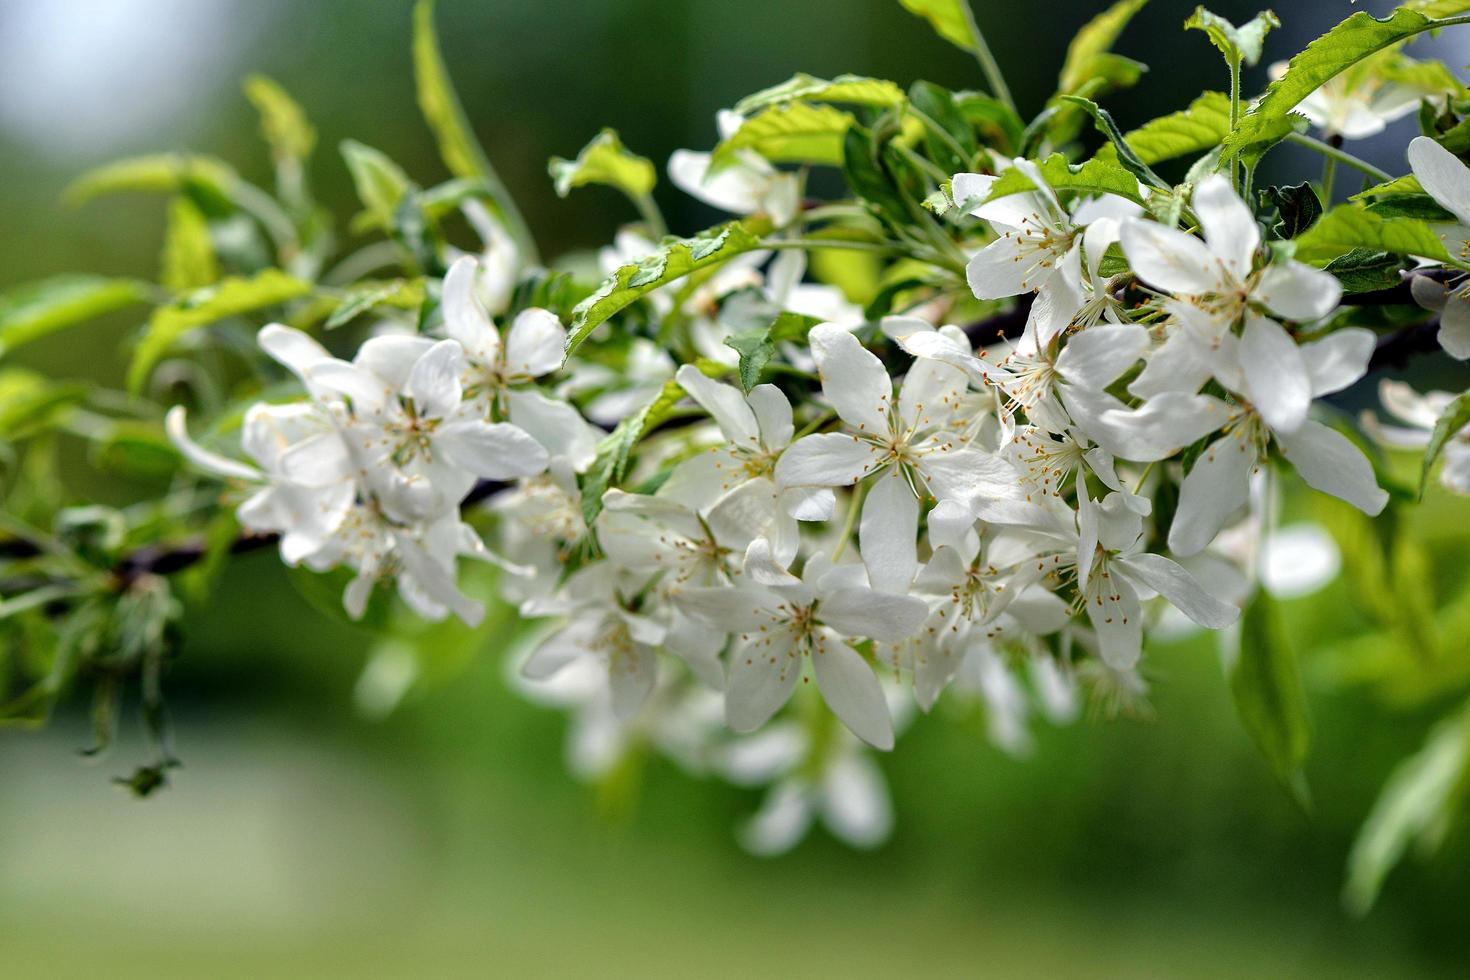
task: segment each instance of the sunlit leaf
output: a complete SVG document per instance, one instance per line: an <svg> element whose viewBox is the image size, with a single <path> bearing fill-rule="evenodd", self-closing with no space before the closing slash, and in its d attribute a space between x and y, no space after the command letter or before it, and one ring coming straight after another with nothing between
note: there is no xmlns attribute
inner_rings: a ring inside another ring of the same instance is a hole
<svg viewBox="0 0 1470 980"><path fill-rule="evenodd" d="M1107 53L1119 35L1136 13L1146 4L1148 0L1119 0L1093 18L1079 30L1070 43L1058 80L1058 92L1063 93L1077 93L1097 72L1100 57Z"/></svg>
<svg viewBox="0 0 1470 980"><path fill-rule="evenodd" d="M170 204L161 261L160 282L169 290L178 292L205 287L219 278L219 268L207 220L189 198L179 195Z"/></svg>
<svg viewBox="0 0 1470 980"><path fill-rule="evenodd" d="M181 337L193 330L233 316L260 311L306 294L312 289L310 284L276 269L267 269L250 278L230 277L211 287L191 294L174 303L161 307L154 312L135 350L128 372L128 384L131 391L140 391L153 367Z"/></svg>
<svg viewBox="0 0 1470 980"><path fill-rule="evenodd" d="M412 187L412 183L402 168L380 151L351 139L342 141L341 151L353 180L357 194L372 227L384 230L392 228L396 211Z"/></svg>
<svg viewBox="0 0 1470 980"><path fill-rule="evenodd" d="M164 153L130 158L106 164L85 173L73 181L63 192L63 199L75 207L104 194L135 191L175 193L181 191L191 184L204 187L220 198L228 198L232 187L238 178L233 168L217 158L197 155Z"/></svg>
<svg viewBox="0 0 1470 980"><path fill-rule="evenodd" d="M1348 203L1332 208L1296 240L1296 256L1304 261L1325 263L1358 247L1416 256L1433 260L1448 261L1449 257L1440 238L1424 221L1405 217L1387 217L1377 214L1360 204Z"/></svg>
<svg viewBox="0 0 1470 980"><path fill-rule="evenodd" d="M842 161L842 140L855 118L849 113L830 105L801 102L792 102L768 107L743 122L735 133L715 147L711 167L717 169L735 162L741 150L752 151L773 162L786 162L838 166Z"/></svg>
<svg viewBox="0 0 1470 980"><path fill-rule="evenodd" d="M976 44L965 0L899 0L900 4L912 13L926 20L941 37L963 50L974 51Z"/></svg>
<svg viewBox="0 0 1470 980"><path fill-rule="evenodd" d="M1162 161L1205 151L1219 145L1230 132L1229 97L1222 92L1204 92L1185 109L1154 119L1124 134L1124 139L1143 163L1151 165ZM1110 141L1097 151L1096 158L1111 161L1117 160L1117 150Z"/></svg>
<svg viewBox="0 0 1470 980"><path fill-rule="evenodd" d="M1206 33L1210 41L1222 54L1229 64L1243 63L1248 66L1255 66L1262 56L1265 37L1274 28L1282 26L1279 20L1270 10L1263 11L1246 23L1238 26L1200 5L1184 23L1185 30L1200 30Z"/></svg>
<svg viewBox="0 0 1470 980"><path fill-rule="evenodd" d="M316 133L299 104L277 83L268 77L259 74L249 76L244 83L244 92L260 115L262 134L276 157L302 162L309 158L315 146Z"/></svg>
<svg viewBox="0 0 1470 980"><path fill-rule="evenodd" d="M1084 194L1112 193L1142 204L1138 179L1121 165L1095 158L1077 166L1070 165L1065 157L1058 153L1037 162L1042 177L1053 189ZM1013 168L1003 172L993 185L987 201L1036 189L1034 184L1018 169Z"/></svg>
<svg viewBox="0 0 1470 980"><path fill-rule="evenodd" d="M606 127L581 150L574 161L558 157L551 159L548 168L559 196L566 197L572 189L592 184L610 186L635 199L645 197L651 193L657 181L657 172L651 160L632 153L625 148L615 130Z"/></svg>
<svg viewBox="0 0 1470 980"><path fill-rule="evenodd" d="M740 116L748 116L769 106L797 101L822 102L870 106L885 108L904 104L905 93L896 83L887 80L849 74L840 75L828 80L798 72L791 79L743 98L733 108Z"/></svg>
<svg viewBox="0 0 1470 980"><path fill-rule="evenodd" d="M699 269L723 262L739 254L760 248L762 243L759 234L742 222L730 222L689 238L669 238L652 254L618 269L592 294L579 303L573 311L567 347L568 356L575 351L596 327L649 292Z"/></svg>
<svg viewBox="0 0 1470 980"><path fill-rule="evenodd" d="M60 276L12 287L0 293L0 354L58 331L145 301L149 298L148 284L135 280L76 274Z"/></svg>

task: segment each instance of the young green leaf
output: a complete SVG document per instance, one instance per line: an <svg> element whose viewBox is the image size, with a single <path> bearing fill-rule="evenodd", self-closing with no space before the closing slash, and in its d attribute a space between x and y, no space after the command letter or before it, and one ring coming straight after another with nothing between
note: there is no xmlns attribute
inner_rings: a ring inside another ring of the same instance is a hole
<svg viewBox="0 0 1470 980"><path fill-rule="evenodd" d="M1306 802L1306 786L1302 776L1302 767L1310 747L1310 730L1306 699L1296 658L1285 639L1276 602L1263 590L1258 590L1242 617L1239 652L1230 674L1231 692L1242 723L1274 771L1302 802Z"/></svg>
<svg viewBox="0 0 1470 980"><path fill-rule="evenodd" d="M13 441L49 424L55 417L58 410L79 400L85 395L85 389L78 385L57 383L36 372L21 367L7 367L0 370L0 439Z"/></svg>
<svg viewBox="0 0 1470 980"><path fill-rule="evenodd" d="M1264 140L1301 101L1334 76L1361 60L1387 47L1436 27L1437 18L1469 8L1470 4L1457 1L1434 6L1435 17L1405 5L1381 21L1362 11L1355 12L1292 58L1285 73L1269 85L1265 94L1242 118L1236 130L1226 141L1227 154Z"/></svg>
<svg viewBox="0 0 1470 980"><path fill-rule="evenodd" d="M1080 107L1092 117L1098 130L1110 140L1121 166L1133 174L1140 180L1152 187L1164 190L1172 190L1171 186L1156 174L1135 152L1108 112L1091 100L1075 96L1066 95L1061 97L1062 102Z"/></svg>
<svg viewBox="0 0 1470 980"><path fill-rule="evenodd" d="M1338 278L1346 294L1352 294L1390 289L1400 284L1401 280L1400 270L1404 267L1404 258L1385 251L1366 248L1356 248L1331 260L1322 268Z"/></svg>
<svg viewBox="0 0 1470 980"><path fill-rule="evenodd" d="M958 107L954 95L941 86L920 79L910 87L909 98L914 111L924 116L924 143L930 159L936 162L946 172L953 173L971 170L972 162L979 149L972 126Z"/></svg>
<svg viewBox="0 0 1470 980"><path fill-rule="evenodd" d="M710 168L717 170L736 161L741 150L750 150L773 162L792 162L836 166L842 163L842 138L855 120L849 112L827 105L800 101L771 106L745 120L733 134L714 149Z"/></svg>
<svg viewBox="0 0 1470 980"><path fill-rule="evenodd" d="M60 330L147 300L149 296L148 284L135 280L85 275L61 275L44 280L15 286L0 293L0 356L20 346Z"/></svg>
<svg viewBox="0 0 1470 980"><path fill-rule="evenodd" d="M905 9L929 22L931 26L942 38L965 51L974 51L976 44L968 13L964 5L967 0L898 0Z"/></svg>
<svg viewBox="0 0 1470 980"><path fill-rule="evenodd" d="M725 344L739 353L738 374L742 389L748 394L760 381L761 374L775 352L777 343L804 339L811 328L819 322L817 318L784 311L770 324L762 328L739 332L725 339Z"/></svg>
<svg viewBox="0 0 1470 980"><path fill-rule="evenodd" d="M1251 20L1240 27L1200 5L1184 23L1184 28L1204 31L1213 45L1220 51L1230 65L1242 63L1248 66L1255 66L1260 60L1266 35L1274 28L1281 26L1279 19L1269 9L1258 14Z"/></svg>
<svg viewBox="0 0 1470 980"><path fill-rule="evenodd" d="M1061 153L1056 153L1043 160L1036 161L1043 178L1055 190L1089 194L1112 193L1138 203L1143 202L1137 177L1117 163L1094 159L1073 167ZM1035 190L1035 186L1019 169L1007 169L994 183L987 201L1017 193Z"/></svg>
<svg viewBox="0 0 1470 980"><path fill-rule="evenodd" d="M1312 225L1323 212L1322 204L1315 191L1307 181L1296 185L1270 186L1260 191L1260 199L1263 207L1276 209L1279 218L1271 230L1280 237L1287 239L1295 238Z"/></svg>
<svg viewBox="0 0 1470 980"><path fill-rule="evenodd" d="M735 256L761 247L760 231L739 221L715 227L691 238L668 239L658 250L642 259L619 268L593 293L580 302L573 310L567 346L567 355L575 351L595 328L649 292L702 268L722 263Z"/></svg>
<svg viewBox="0 0 1470 980"><path fill-rule="evenodd" d="M248 77L244 84L244 92L261 117L262 134L277 160L292 160L300 164L309 158L314 149L317 135L299 104L276 82L265 76L257 74Z"/></svg>
<svg viewBox="0 0 1470 980"><path fill-rule="evenodd" d="M1348 858L1343 900L1351 914L1363 916L1371 909L1389 872L1402 858L1410 845L1417 841L1429 851L1438 845L1449 822L1460 806L1470 772L1470 707L1463 707L1438 723L1431 731L1422 749L1402 762L1390 776L1358 834Z"/></svg>
<svg viewBox="0 0 1470 980"><path fill-rule="evenodd" d="M302 296L311 291L310 284L276 269L267 269L249 278L230 277L209 288L197 292L155 310L135 350L128 372L128 388L135 393L139 392L153 367L181 337L193 330L233 316L259 311Z"/></svg>
<svg viewBox="0 0 1470 980"><path fill-rule="evenodd" d="M1415 256L1442 262L1451 261L1438 235L1422 220L1403 217L1384 217L1357 203L1348 203L1332 208L1296 240L1296 257L1304 261L1325 263L1356 248L1364 248Z"/></svg>
<svg viewBox="0 0 1470 980"><path fill-rule="evenodd" d="M1129 21L1146 4L1148 0L1118 0L1083 26L1070 42L1058 82L1058 92L1062 94L1075 94L1091 79L1098 75L1100 60L1107 53Z"/></svg>
<svg viewBox="0 0 1470 980"><path fill-rule="evenodd" d="M896 83L887 80L849 74L843 74L829 80L798 72L791 79L743 98L733 108L742 118L770 106L799 101L847 104L886 108L902 105L905 100L904 92Z"/></svg>
<svg viewBox="0 0 1470 980"><path fill-rule="evenodd" d="M413 186L406 173L393 161L380 151L348 138L342 142L340 149L352 178L358 196L364 208L365 223L370 227L386 231L392 228L395 212Z"/></svg>
<svg viewBox="0 0 1470 980"><path fill-rule="evenodd" d="M1446 444L1470 423L1470 390L1459 395L1449 404L1436 422L1426 449L1421 471L1419 495L1422 499L1433 466L1443 451Z"/></svg>
<svg viewBox="0 0 1470 980"><path fill-rule="evenodd" d="M613 187L636 201L650 194L657 182L657 173L652 161L627 151L615 130L606 127L581 150L574 161L558 157L551 159L548 168L559 197L566 197L573 188L596 184Z"/></svg>
<svg viewBox="0 0 1470 980"><path fill-rule="evenodd" d="M353 287L327 318L324 324L325 329L332 330L377 307L386 306L401 310L415 310L421 306L425 297L425 282L422 278L414 279L395 279L384 282L364 281Z"/></svg>
<svg viewBox="0 0 1470 980"><path fill-rule="evenodd" d="M71 206L79 206L97 197L114 193L136 191L177 193L192 185L204 189L220 199L228 199L239 178L230 165L216 158L198 155L165 153L122 159L90 170L74 180L63 192L63 200Z"/></svg>
<svg viewBox="0 0 1470 980"><path fill-rule="evenodd" d="M1218 146L1230 132L1230 99L1225 93L1208 91L1198 97L1185 109L1152 120L1124 134L1124 140L1142 162L1149 165L1187 155L1204 152ZM1099 149L1096 158L1115 162L1118 157L1116 147L1111 141Z"/></svg>
<svg viewBox="0 0 1470 980"><path fill-rule="evenodd" d="M208 224L203 214L187 197L178 196L170 204L161 261L160 283L174 293L201 288L219 279L219 268Z"/></svg>

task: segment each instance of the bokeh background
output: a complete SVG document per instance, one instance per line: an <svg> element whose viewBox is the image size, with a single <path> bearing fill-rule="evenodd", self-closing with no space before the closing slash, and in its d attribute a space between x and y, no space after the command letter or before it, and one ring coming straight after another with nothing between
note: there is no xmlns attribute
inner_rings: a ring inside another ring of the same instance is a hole
<svg viewBox="0 0 1470 980"><path fill-rule="evenodd" d="M1030 758L1014 760L987 744L981 725L921 718L885 764L899 813L894 839L875 853L853 853L818 832L794 853L771 861L746 856L730 833L759 797L651 760L615 795L576 783L562 767L563 718L511 695L499 636L417 687L385 718L363 710L358 683L371 637L322 618L295 595L270 553L237 560L208 607L191 610L183 654L166 682L184 767L159 797L136 802L107 781L142 758L141 734L131 728L101 766L84 765L85 704L71 704L43 734L0 731L0 974L7 977L716 976L1470 976L1470 850L1456 837L1433 863L1406 862L1367 920L1348 918L1337 897L1352 836L1393 764L1416 747L1443 704L1398 702L1374 688L1341 683L1342 657L1366 628L1344 583L1287 604L1292 630L1317 651L1307 665L1316 729L1309 813L1276 784L1236 722L1212 637L1160 642L1149 654L1154 715L1039 730ZM0 286L70 270L151 276L163 226L158 199L112 198L70 211L57 201L64 184L86 167L127 154L174 148L216 153L262 184L270 168L238 79L256 70L276 78L305 105L322 135L314 175L323 200L350 213L352 188L334 146L348 136L381 148L426 183L445 176L413 102L406 0L0 0ZM615 194L595 189L556 199L544 166L611 124L631 148L653 158L714 142L714 111L799 70L980 86L975 64L889 0L541 0L535 3L440 0L439 24L445 56L476 129L550 254L599 246L630 216ZM1135 125L1225 83L1223 65L1202 36L1178 30L1193 3L1152 0L1117 47L1152 66L1137 90L1112 100L1121 123ZM1068 38L1101 4L1088 0L976 2L977 14L1025 112L1051 93ZM67 376L116 381L129 321L27 348L25 362ZM1415 527L1435 542L1440 593L1463 581L1468 534L1456 502L1433 494ZM1354 9L1344 0L1284 3L1266 58L1284 57ZM1399 174L1412 120L1360 148L1363 157ZM715 216L663 186L657 195L676 230L703 228ZM1264 176L1315 177L1319 163L1287 146L1269 156ZM116 476L73 472L78 492L115 502L135 491ZM1456 69L1470 61L1470 34L1420 44ZM1431 357L1418 380L1451 385L1456 365ZM1221 1L1216 11L1242 21L1254 6ZM1264 85L1264 65L1247 76L1247 92Z"/></svg>

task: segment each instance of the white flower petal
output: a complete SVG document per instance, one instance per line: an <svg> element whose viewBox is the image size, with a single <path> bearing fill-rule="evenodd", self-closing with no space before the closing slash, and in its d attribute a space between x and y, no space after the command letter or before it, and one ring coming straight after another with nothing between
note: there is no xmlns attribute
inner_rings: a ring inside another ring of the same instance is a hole
<svg viewBox="0 0 1470 980"><path fill-rule="evenodd" d="M1155 554L1144 553L1115 560L1112 564L1157 592L1197 624L1210 629L1222 629L1239 619L1240 609L1207 593L1187 571L1175 562Z"/></svg>
<svg viewBox="0 0 1470 980"><path fill-rule="evenodd" d="M1314 320L1325 316L1337 306L1342 294L1341 282L1332 274L1295 261L1274 262L1263 271L1253 293L1254 297L1275 313L1289 320L1300 321Z"/></svg>
<svg viewBox="0 0 1470 980"><path fill-rule="evenodd" d="M1215 259L1204 243L1195 237L1148 220L1128 219L1123 222L1120 234L1120 244L1135 274L1146 283L1158 289L1183 295L1201 294L1217 291L1220 282Z"/></svg>
<svg viewBox="0 0 1470 980"><path fill-rule="evenodd" d="M1413 173L1425 191L1463 223L1470 224L1470 169L1452 153L1434 139L1420 135L1409 143L1407 154Z"/></svg>
<svg viewBox="0 0 1470 980"><path fill-rule="evenodd" d="M885 642L897 642L907 638L917 630L927 616L927 605L919 598L862 588L842 588L821 594L820 613L822 620L849 636L866 637Z"/></svg>
<svg viewBox="0 0 1470 980"><path fill-rule="evenodd" d="M887 412L892 400L892 381L876 356L866 350L854 335L844 328L829 324L819 324L809 333L811 347L822 381L824 393L844 421L874 436L888 431Z"/></svg>
<svg viewBox="0 0 1470 980"><path fill-rule="evenodd" d="M1323 339L1302 345L1299 351L1311 377L1311 393L1314 398L1344 389L1361 378L1365 374L1376 344L1376 336L1369 329L1349 327L1337 330Z"/></svg>
<svg viewBox="0 0 1470 980"><path fill-rule="evenodd" d="M1219 174L1213 174L1200 181L1192 195L1192 203L1210 250L1225 266L1235 281L1243 281L1250 272L1255 252L1260 243L1260 230L1250 209L1235 191L1229 179Z"/></svg>
<svg viewBox="0 0 1470 980"><path fill-rule="evenodd" d="M505 347L506 368L513 373L538 378L560 368L565 358L566 331L558 317L549 311L541 308L527 308L517 315L506 336Z"/></svg>
<svg viewBox="0 0 1470 980"><path fill-rule="evenodd" d="M450 414L459 405L461 398L460 376L464 366L462 349L457 341L447 339L435 344L414 363L403 389L404 396L414 401L419 418L442 418Z"/></svg>
<svg viewBox="0 0 1470 980"><path fill-rule="evenodd" d="M1056 360L1056 372L1070 383L1092 388L1106 388L1142 357L1149 344L1149 333L1144 327L1134 324L1093 327L1070 336Z"/></svg>
<svg viewBox="0 0 1470 980"><path fill-rule="evenodd" d="M878 478L871 486L864 501L859 529L859 546L873 588L887 592L906 593L918 568L916 541L919 512L918 502L905 480L895 469Z"/></svg>
<svg viewBox="0 0 1470 980"><path fill-rule="evenodd" d="M725 713L727 724L736 732L745 733L758 729L788 701L803 671L803 659L790 632L783 630L772 630L739 646L731 653L725 696Z"/></svg>
<svg viewBox="0 0 1470 980"><path fill-rule="evenodd" d="M176 405L167 414L165 421L166 433L184 458L196 467L219 476L255 482L263 479L264 475L256 468L205 449L188 436L186 421L186 408Z"/></svg>
<svg viewBox="0 0 1470 980"><path fill-rule="evenodd" d="M880 684L871 667L865 659L830 631L823 631L815 640L810 654L818 686L826 703L844 724L862 740L882 750L891 749L894 743L892 722Z"/></svg>
<svg viewBox="0 0 1470 980"><path fill-rule="evenodd" d="M1299 348L1283 328L1272 319L1252 315L1245 325L1238 347L1238 360L1249 389L1247 394L1265 422L1275 431L1294 432L1305 420L1312 396L1311 379Z"/></svg>
<svg viewBox="0 0 1470 980"><path fill-rule="evenodd" d="M435 435L434 446L454 465L483 479L500 480L536 475L546 470L549 460L548 452L536 439L519 427L509 423L490 423L474 420L453 422L440 428Z"/></svg>
<svg viewBox="0 0 1470 980"><path fill-rule="evenodd" d="M835 836L852 846L863 849L875 847L889 837L893 824L893 809L882 774L874 761L864 755L855 752L841 755L830 764L823 780L824 792L821 801L822 818Z"/></svg>
<svg viewBox="0 0 1470 980"><path fill-rule="evenodd" d="M1254 446L1235 434L1215 440L1205 449L1183 481L1178 504L1168 536L1169 549L1179 556L1193 556L1208 545L1233 514L1248 502L1249 478L1257 462Z"/></svg>
<svg viewBox="0 0 1470 980"><path fill-rule="evenodd" d="M1388 494L1378 486L1371 464L1359 449L1340 432L1309 419L1295 434L1277 433L1277 439L1284 455L1308 485L1346 501L1369 515L1377 515L1387 503Z"/></svg>
<svg viewBox="0 0 1470 980"><path fill-rule="evenodd" d="M1441 318L1437 339L1444 350L1458 360L1470 359L1470 298L1466 298L1459 289L1448 296Z"/></svg>
<svg viewBox="0 0 1470 980"><path fill-rule="evenodd" d="M458 342L471 357L486 363L493 362L498 359L500 340L498 332L476 295L476 284L480 274L480 263L474 256L462 256L451 265L443 280L442 307L447 335Z"/></svg>
<svg viewBox="0 0 1470 980"><path fill-rule="evenodd" d="M760 446L760 433L756 417L746 399L737 388L714 380L693 366L687 364L680 367L676 375L677 381L690 397L710 414L726 438L736 443L753 448Z"/></svg>
<svg viewBox="0 0 1470 980"><path fill-rule="evenodd" d="M796 441L782 453L775 468L775 480L781 488L807 486L844 486L852 484L872 472L882 458L880 451L870 443L844 433L826 433L806 436Z"/></svg>
<svg viewBox="0 0 1470 980"><path fill-rule="evenodd" d="M1122 576L1111 575L1108 580L1096 581L1086 604L1088 616L1097 633L1101 658L1106 665L1116 670L1128 670L1136 664L1141 654L1142 636L1141 607L1135 590Z"/></svg>
<svg viewBox="0 0 1470 980"><path fill-rule="evenodd" d="M634 717L646 702L654 687L657 673L657 660L652 651L640 643L631 643L613 653L609 661L608 673L613 713L619 720L626 721Z"/></svg>
<svg viewBox="0 0 1470 980"><path fill-rule="evenodd" d="M769 384L761 384L754 387L746 397L749 407L755 416L761 442L769 449L778 450L788 445L794 433L793 412L789 401L779 388Z"/></svg>

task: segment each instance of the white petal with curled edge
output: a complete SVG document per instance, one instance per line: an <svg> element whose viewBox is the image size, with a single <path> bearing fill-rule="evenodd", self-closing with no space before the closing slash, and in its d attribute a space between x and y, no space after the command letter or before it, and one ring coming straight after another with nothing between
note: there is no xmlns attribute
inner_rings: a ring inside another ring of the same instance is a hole
<svg viewBox="0 0 1470 980"><path fill-rule="evenodd" d="M709 413L728 440L755 449L760 446L760 434L756 416L740 391L733 387L714 380L693 366L687 364L680 367L676 375L677 382L691 398Z"/></svg>
<svg viewBox="0 0 1470 980"><path fill-rule="evenodd" d="M872 587L884 591L902 593L907 591L918 568L916 545L919 511L918 501L907 483L895 469L875 480L864 501L859 528L859 545Z"/></svg>
<svg viewBox="0 0 1470 980"><path fill-rule="evenodd" d="M1196 554L1209 544L1231 516L1247 502L1249 495L1249 478L1257 463L1255 447L1237 435L1228 435L1213 442L1205 449L1183 481L1178 504L1168 535L1169 549L1181 557Z"/></svg>
<svg viewBox="0 0 1470 980"><path fill-rule="evenodd" d="M1376 344L1376 337L1373 332L1364 328L1349 327L1337 330L1323 339L1301 345L1301 355L1309 372L1313 397L1318 397L1344 389L1361 378L1365 374Z"/></svg>
<svg viewBox="0 0 1470 980"><path fill-rule="evenodd" d="M165 422L166 433L183 457L196 467L219 476L255 482L263 479L263 474L256 468L205 449L192 440L188 434L186 422L186 408L176 405L168 411Z"/></svg>
<svg viewBox="0 0 1470 980"><path fill-rule="evenodd" d="M451 265L443 281L442 306L446 330L449 337L459 342L470 357L484 364L494 363L498 359L500 343L499 334L476 294L476 282L480 273L480 263L474 256L463 256Z"/></svg>
<svg viewBox="0 0 1470 980"><path fill-rule="evenodd" d="M1263 419L1274 431L1293 432L1305 421L1312 397L1311 378L1298 346L1281 326L1270 318L1251 316L1245 325L1238 347L1238 361L1248 387L1248 395Z"/></svg>
<svg viewBox="0 0 1470 980"><path fill-rule="evenodd" d="M1154 396L1138 409L1129 409L1106 392L1069 387L1062 392L1062 400L1078 426L1096 442L1115 456L1129 461L1150 462L1165 458L1223 426L1229 417L1229 408L1214 396L1177 392L1164 392Z"/></svg>
<svg viewBox="0 0 1470 980"><path fill-rule="evenodd" d="M1262 272L1253 295L1269 309L1288 320L1303 321L1315 320L1326 315L1336 307L1342 295L1341 282L1332 274L1296 261L1272 263Z"/></svg>
<svg viewBox="0 0 1470 980"><path fill-rule="evenodd" d="M750 214L759 208L761 193L769 182L769 177L740 164L724 168L713 175L709 174L711 153L679 149L670 154L667 169L671 182L686 193L718 209L739 214Z"/></svg>
<svg viewBox="0 0 1470 980"><path fill-rule="evenodd" d="M1425 191L1452 213L1463 223L1470 224L1470 169L1445 147L1432 138L1420 136L1411 141L1407 150L1407 156L1414 174Z"/></svg>
<svg viewBox="0 0 1470 980"><path fill-rule="evenodd" d="M739 733L751 732L759 728L788 701L803 672L803 657L795 647L795 637L787 630L770 630L738 646L731 654L725 693L725 717L730 728Z"/></svg>
<svg viewBox="0 0 1470 980"><path fill-rule="evenodd" d="M538 391L529 388L505 391L509 421L529 434L541 444L552 458L563 458L576 473L584 470L595 460L597 443L601 433L583 419L578 411L570 404L550 398Z"/></svg>
<svg viewBox="0 0 1470 980"><path fill-rule="evenodd" d="M844 328L830 324L819 324L810 331L809 340L822 380L823 390L840 417L851 425L877 436L889 428L887 413L892 401L892 381L877 357L865 349L855 336Z"/></svg>
<svg viewBox="0 0 1470 980"><path fill-rule="evenodd" d="M351 479L355 468L343 438L334 430L303 439L284 451L278 459L278 465L282 476L291 482L308 487L326 487Z"/></svg>
<svg viewBox="0 0 1470 980"><path fill-rule="evenodd" d="M1195 237L1148 220L1128 219L1123 222L1120 234L1120 244L1135 274L1142 280L1155 288L1184 295L1202 294L1216 291L1220 285L1214 257L1204 243Z"/></svg>
<svg viewBox="0 0 1470 980"><path fill-rule="evenodd" d="M528 308L518 313L506 336L505 345L506 366L510 372L535 378L559 369L565 358L566 331L559 318L548 310L537 308Z"/></svg>
<svg viewBox="0 0 1470 980"><path fill-rule="evenodd" d="M969 201L981 202L988 197L998 176L974 173L956 173L951 179L951 196L956 205L962 205Z"/></svg>
<svg viewBox="0 0 1470 980"><path fill-rule="evenodd" d="M488 423L476 420L465 420L450 423L440 428L435 435L434 445L452 464L483 479L502 480L539 474L547 468L549 457L545 448L535 439L517 426L507 423Z"/></svg>
<svg viewBox="0 0 1470 980"><path fill-rule="evenodd" d="M1101 657L1106 665L1116 670L1124 670L1134 667L1141 654L1142 636L1141 607L1133 587L1121 576L1112 573L1108 579L1096 581L1086 603L1088 616L1097 633Z"/></svg>
<svg viewBox="0 0 1470 980"><path fill-rule="evenodd" d="M788 445L794 433L793 412L789 401L779 388L769 384L760 384L751 389L746 399L750 409L755 415L761 443L770 450L778 450Z"/></svg>
<svg viewBox="0 0 1470 980"><path fill-rule="evenodd" d="M864 755L852 753L842 755L830 764L823 779L824 791L820 803L823 820L834 835L854 847L865 849L879 845L891 834L893 823L893 809L882 773L874 762Z"/></svg>
<svg viewBox="0 0 1470 980"><path fill-rule="evenodd" d="M353 358L353 365L376 376L393 389L400 389L406 384L411 370L416 363L436 342L433 338L419 335L397 334L384 334L364 341Z"/></svg>
<svg viewBox="0 0 1470 980"><path fill-rule="evenodd" d="M1235 622L1241 613L1239 607L1222 601L1206 592L1188 572L1176 563L1159 555L1144 553L1114 560L1113 567L1122 569L1129 577L1142 582L1157 592L1196 623L1210 629L1221 629Z"/></svg>
<svg viewBox="0 0 1470 980"><path fill-rule="evenodd" d="M1218 174L1212 174L1199 182L1191 201L1200 221L1209 250L1222 261L1235 281L1243 281L1250 272L1255 252L1260 243L1260 230L1250 209L1235 191L1228 179Z"/></svg>
<svg viewBox="0 0 1470 980"><path fill-rule="evenodd" d="M649 648L639 643L631 643L613 653L607 665L613 712L620 721L626 721L634 717L646 702L655 684L657 672L657 659Z"/></svg>
<svg viewBox="0 0 1470 980"><path fill-rule="evenodd" d="M835 493L828 487L789 487L781 491L780 501L790 516L799 521L813 522L829 521L834 515L836 506Z"/></svg>
<svg viewBox="0 0 1470 980"><path fill-rule="evenodd" d="M304 332L276 323L265 325L257 334L257 344L272 358L290 370L305 382L307 369L313 364L332 357L324 347Z"/></svg>
<svg viewBox="0 0 1470 980"><path fill-rule="evenodd" d="M1377 485L1372 465L1359 449L1340 432L1309 419L1297 432L1289 435L1278 433L1277 439L1284 455L1308 485L1346 501L1369 515L1375 515L1383 510L1389 495Z"/></svg>
<svg viewBox="0 0 1470 980"><path fill-rule="evenodd" d="M1145 354L1149 344L1148 330L1137 324L1094 326L1071 336L1057 358L1055 371L1070 383L1092 388L1106 388Z"/></svg>
<svg viewBox="0 0 1470 980"><path fill-rule="evenodd" d="M938 549L947 546L967 560L971 558L978 552L979 546L975 515L964 503L952 500L941 500L931 510L928 516L928 531L931 548Z"/></svg>
<svg viewBox="0 0 1470 980"><path fill-rule="evenodd" d="M867 442L845 433L826 433L806 436L798 440L783 452L775 468L775 480L780 487L818 486L845 486L856 482L873 471L881 459L880 449Z"/></svg>
<svg viewBox="0 0 1470 980"><path fill-rule="evenodd" d="M927 616L927 605L921 600L912 596L887 593L865 588L842 588L823 594L820 609L821 619L847 635L866 637L885 642L897 642L907 638L916 632Z"/></svg>
<svg viewBox="0 0 1470 980"><path fill-rule="evenodd" d="M879 749L890 750L894 743L892 722L882 689L872 668L864 658L830 631L823 630L814 641L811 656L815 677L824 700L841 721L859 738Z"/></svg>

